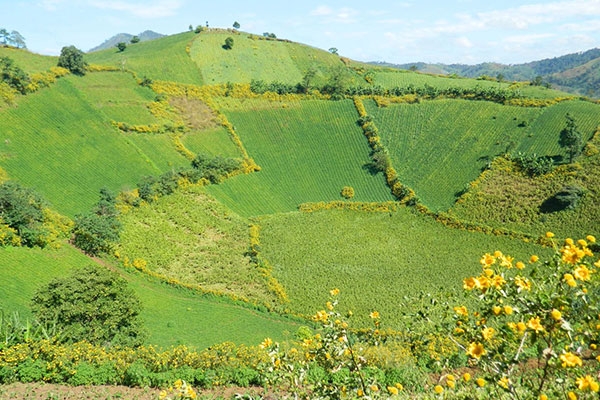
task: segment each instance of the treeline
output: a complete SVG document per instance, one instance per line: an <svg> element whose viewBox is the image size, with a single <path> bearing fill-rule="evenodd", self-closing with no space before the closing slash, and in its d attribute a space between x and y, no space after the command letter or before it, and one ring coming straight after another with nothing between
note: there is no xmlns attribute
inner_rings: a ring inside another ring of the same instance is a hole
<svg viewBox="0 0 600 400"><path fill-rule="evenodd" d="M336 81L329 82L321 86L311 86L301 82L294 84L279 82L266 82L262 80L251 80L250 89L253 93L262 94L269 92L281 95L290 94L303 94L315 91L328 95L349 96L375 96L398 97L412 95L422 99L451 98L459 98L471 100L483 100L501 103L522 97L519 91L495 87L484 87L480 86L468 87L456 87L440 88L429 85L417 86L410 84L403 87L398 86L389 88L380 85L358 86L345 86Z"/></svg>

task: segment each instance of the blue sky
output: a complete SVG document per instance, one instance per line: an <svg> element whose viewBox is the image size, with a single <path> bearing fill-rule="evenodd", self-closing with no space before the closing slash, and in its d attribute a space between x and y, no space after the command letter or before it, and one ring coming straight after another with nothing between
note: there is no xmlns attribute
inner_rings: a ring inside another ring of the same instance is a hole
<svg viewBox="0 0 600 400"><path fill-rule="evenodd" d="M330 1L326 0L278 1L176 0L0 0L0 28L19 31L23 35L30 50L42 54L58 54L63 46L72 45L86 51L114 35L123 32L136 34L149 29L166 35L186 31L190 24L227 28L237 21L241 24L241 30L254 33L274 32L277 36L324 49L337 48L340 55L362 61L465 63L498 62L513 64L553 57L600 47L600 0L533 0L527 1L505 0L470 0Z"/></svg>

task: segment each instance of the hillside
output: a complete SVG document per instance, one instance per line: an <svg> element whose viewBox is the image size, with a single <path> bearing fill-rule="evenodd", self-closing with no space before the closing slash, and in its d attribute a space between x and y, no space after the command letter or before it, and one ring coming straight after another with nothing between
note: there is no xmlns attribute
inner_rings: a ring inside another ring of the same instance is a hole
<svg viewBox="0 0 600 400"><path fill-rule="evenodd" d="M138 37L140 42L148 41L160 38L165 36L165 35L149 30L147 30L136 35L133 35L128 33L121 33L114 36L104 41L103 43L88 50L88 52L93 52L97 51L110 49L114 49L117 44L121 42L125 43L130 44L131 40L134 36Z"/></svg>
<svg viewBox="0 0 600 400"><path fill-rule="evenodd" d="M506 65L498 63L483 63L474 65L456 64L428 64L419 62L396 65L385 64L383 65L404 69L415 69L427 73L450 75L454 74L465 77L476 78L482 76L495 77L499 76L508 81L533 81L539 79L561 90L582 95L596 98L600 96L597 90L599 83L598 65L600 64L600 49L595 48L586 51L527 63Z"/></svg>
<svg viewBox="0 0 600 400"><path fill-rule="evenodd" d="M123 276L143 304L142 320L149 333L145 348L134 349L111 367L121 375L110 382L144 386L167 386L179 378L205 386L236 383L267 385L264 375L279 370L275 362L311 361L313 332L325 318L333 332L344 324L322 317L339 303L340 317L354 312L352 340L391 344L364 357L394 373L376 378L395 389L393 380L415 383L447 367L465 367L466 359L438 329L457 326L451 305L459 302L474 309L483 303L464 296L465 279L481 272L482 265L494 258L514 274L531 267L535 278L546 277L547 270L536 267L553 255L547 230L556 233L556 243L599 233L600 103L555 89L506 80L449 77L361 64L303 44L232 30L208 29L199 33L187 32L138 43L118 52L110 48L85 54L88 70L82 77L54 67L58 59L0 47L0 57L9 57L30 80L24 94L3 83L0 100L0 184L7 180L32 189L45 200L42 227L49 238L47 247L19 247L17 238L30 232L9 226L9 207L1 208L0 311L30 317L30 298L39 286L91 263ZM107 215L117 219L118 237L92 258L74 247L72 223ZM262 349L281 355L299 339L301 355L269 359ZM582 139L570 147L563 137L567 131ZM69 231L65 238L54 232L59 220ZM522 322L522 315L510 308L511 322ZM317 382L323 381L319 367L308 375ZM330 342L342 347L339 336L331 336ZM452 358L442 367L442 358L454 351ZM74 369L92 367L69 361ZM264 338L287 342L278 347ZM561 204L561 190L571 196ZM569 68L580 62L563 60Z"/></svg>

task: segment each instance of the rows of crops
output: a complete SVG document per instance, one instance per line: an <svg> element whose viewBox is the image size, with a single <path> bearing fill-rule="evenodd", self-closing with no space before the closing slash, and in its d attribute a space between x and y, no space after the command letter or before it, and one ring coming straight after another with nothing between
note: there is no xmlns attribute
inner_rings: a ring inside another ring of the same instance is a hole
<svg viewBox="0 0 600 400"><path fill-rule="evenodd" d="M110 120L126 122L130 124L154 124L159 122L150 112L147 106L149 102L154 100L155 95L149 88L138 85L135 79L128 73L114 72L96 72L87 74L84 78L71 80L76 88L81 91L88 102L94 107L107 116Z"/></svg>
<svg viewBox="0 0 600 400"><path fill-rule="evenodd" d="M177 289L148 279L139 273L120 271L142 302L142 317L149 334L147 343L165 347L182 343L203 348L225 341L255 345L268 336L284 339L296 331L298 325L291 321L236 305L230 302L217 301L205 298L191 292ZM24 318L30 318L29 301L37 288L50 282L53 278L67 275L72 268L79 268L89 264L91 260L69 245L65 244L60 250L17 248L5 248L0 253L0 301L0 310L7 312L17 312Z"/></svg>
<svg viewBox="0 0 600 400"><path fill-rule="evenodd" d="M139 78L147 77L152 79L199 85L203 84L202 78L196 66L187 53L186 48L194 38L194 33L186 32L165 37L158 40L147 41L128 45L125 51L119 52L116 48L99 51L87 54L86 59L89 63L107 65L128 70L134 71Z"/></svg>
<svg viewBox="0 0 600 400"><path fill-rule="evenodd" d="M453 204L456 195L471 181L475 179L492 158L507 151L512 152L536 153L540 155L559 155L565 153L558 145L559 135L564 126L566 113L570 112L579 121L582 132L593 132L595 125L600 123L600 117L591 111L599 107L591 103L579 101L564 102L544 109L502 106L494 103L457 100L439 100L410 105L402 104L380 109L371 102L366 102L368 113L374 116L383 141L389 151L401 181L414 189L423 203L435 210L446 210Z"/></svg>
<svg viewBox="0 0 600 400"><path fill-rule="evenodd" d="M451 230L406 208L402 208L393 213L365 213L346 211L327 211L310 214L292 213L261 217L261 242L263 254L274 266L274 275L285 287L290 300L290 308L296 313L311 314L322 308L332 288L340 288L340 302L365 323L371 310L379 311L386 327L402 327L402 313L414 311L420 304L413 304L405 299L423 292L438 296L461 291L463 277L480 272L479 260L484 253L502 250L521 260L528 260L530 255L549 251L520 241L457 230Z"/></svg>
<svg viewBox="0 0 600 400"><path fill-rule="evenodd" d="M29 74L48 71L52 67L57 66L58 57L44 56L19 49L1 46L0 49L0 57L10 57L15 63L15 64Z"/></svg>
<svg viewBox="0 0 600 400"><path fill-rule="evenodd" d="M356 125L357 114L351 101L330 102L326 101L304 101L291 107L253 110L253 101L246 100L237 107L225 111L229 120L233 123L251 157L261 166L261 171L250 175L238 176L218 186L211 186L206 189L230 208L245 216L294 210L301 202L339 200L341 188L352 185L355 191L355 201L380 201L391 200L391 196L381 175L373 176L364 166L370 162L368 146L360 128Z"/></svg>
<svg viewBox="0 0 600 400"><path fill-rule="evenodd" d="M247 298L258 303L269 303L274 299L268 294L263 278L245 255L248 247L248 230L246 222L226 209L215 200L199 192L199 188L191 188L172 195L164 197L149 206L135 209L122 217L123 227L119 248L122 260L127 256L130 260L142 259L147 262L146 268L164 276L189 284L200 285L207 290Z"/></svg>

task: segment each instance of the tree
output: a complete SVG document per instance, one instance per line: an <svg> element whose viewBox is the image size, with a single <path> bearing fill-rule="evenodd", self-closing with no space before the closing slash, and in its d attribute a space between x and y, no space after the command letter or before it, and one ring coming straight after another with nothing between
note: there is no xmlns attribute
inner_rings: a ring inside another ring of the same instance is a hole
<svg viewBox="0 0 600 400"><path fill-rule="evenodd" d="M27 90L27 86L30 82L30 78L21 68L14 64L13 60L8 57L0 57L0 82L4 82L21 93L21 94L25 94Z"/></svg>
<svg viewBox="0 0 600 400"><path fill-rule="evenodd" d="M204 27L200 25L199 25L195 28L194 32L197 34L201 33L204 29Z"/></svg>
<svg viewBox="0 0 600 400"><path fill-rule="evenodd" d="M128 287L126 281L107 269L96 266L89 266L81 269L76 269L68 276L54 279L46 285L38 289L31 300L31 309L38 321L43 324L55 324L61 334L60 341L69 342L87 341L94 344L106 346L110 345L137 346L142 344L145 335L140 317L141 303L132 290Z"/></svg>
<svg viewBox="0 0 600 400"><path fill-rule="evenodd" d="M566 148L567 153L569 156L569 163L572 163L576 157L577 157L581 154L583 145L583 140L582 135L579 131L577 127L576 123L573 117L568 113L566 115L566 125L564 129L560 132L559 145L564 148Z"/></svg>
<svg viewBox="0 0 600 400"><path fill-rule="evenodd" d="M12 181L8 181L0 185L0 222L15 230L21 239L21 244L27 246L32 247L38 245L42 248L44 243L41 237L45 232L43 225L44 221L44 209L46 205L45 201L35 192L31 189L24 187L17 183Z"/></svg>
<svg viewBox="0 0 600 400"><path fill-rule="evenodd" d="M0 38L1 42L3 45L7 45L10 36L9 32L4 28L1 28L0 31Z"/></svg>
<svg viewBox="0 0 600 400"><path fill-rule="evenodd" d="M224 49L228 50L232 49L234 43L234 39L232 37L228 37L225 39L225 43L223 46Z"/></svg>
<svg viewBox="0 0 600 400"><path fill-rule="evenodd" d="M240 28L240 25L236 20L233 24L233 28L238 29Z"/></svg>
<svg viewBox="0 0 600 400"><path fill-rule="evenodd" d="M97 255L101 253L108 253L112 250L114 243L118 242L120 235L121 225L118 219L118 211L116 208L116 199L114 195L106 189L100 189L100 198L94 209L86 214L76 216L75 225L73 231L73 244L88 254L93 255Z"/></svg>
<svg viewBox="0 0 600 400"><path fill-rule="evenodd" d="M85 75L86 71L87 64L84 60L84 53L80 50L74 46L66 46L61 49L61 53L57 65L67 69L74 74L79 75Z"/></svg>
<svg viewBox="0 0 600 400"><path fill-rule="evenodd" d="M193 31L193 29L194 29L192 24L190 24L188 28L189 31Z"/></svg>
<svg viewBox="0 0 600 400"><path fill-rule="evenodd" d="M14 31L11 31L9 40L11 45L18 48L26 48L25 39L18 31L12 30Z"/></svg>
<svg viewBox="0 0 600 400"><path fill-rule="evenodd" d="M329 49L329 52L332 54L338 55L338 49L334 47L333 47Z"/></svg>
<svg viewBox="0 0 600 400"><path fill-rule="evenodd" d="M119 52L123 52L126 49L127 45L125 42L119 42L116 46L119 51Z"/></svg>
<svg viewBox="0 0 600 400"><path fill-rule="evenodd" d="M141 39L136 35L131 38L130 43L135 44L135 43L139 43Z"/></svg>

